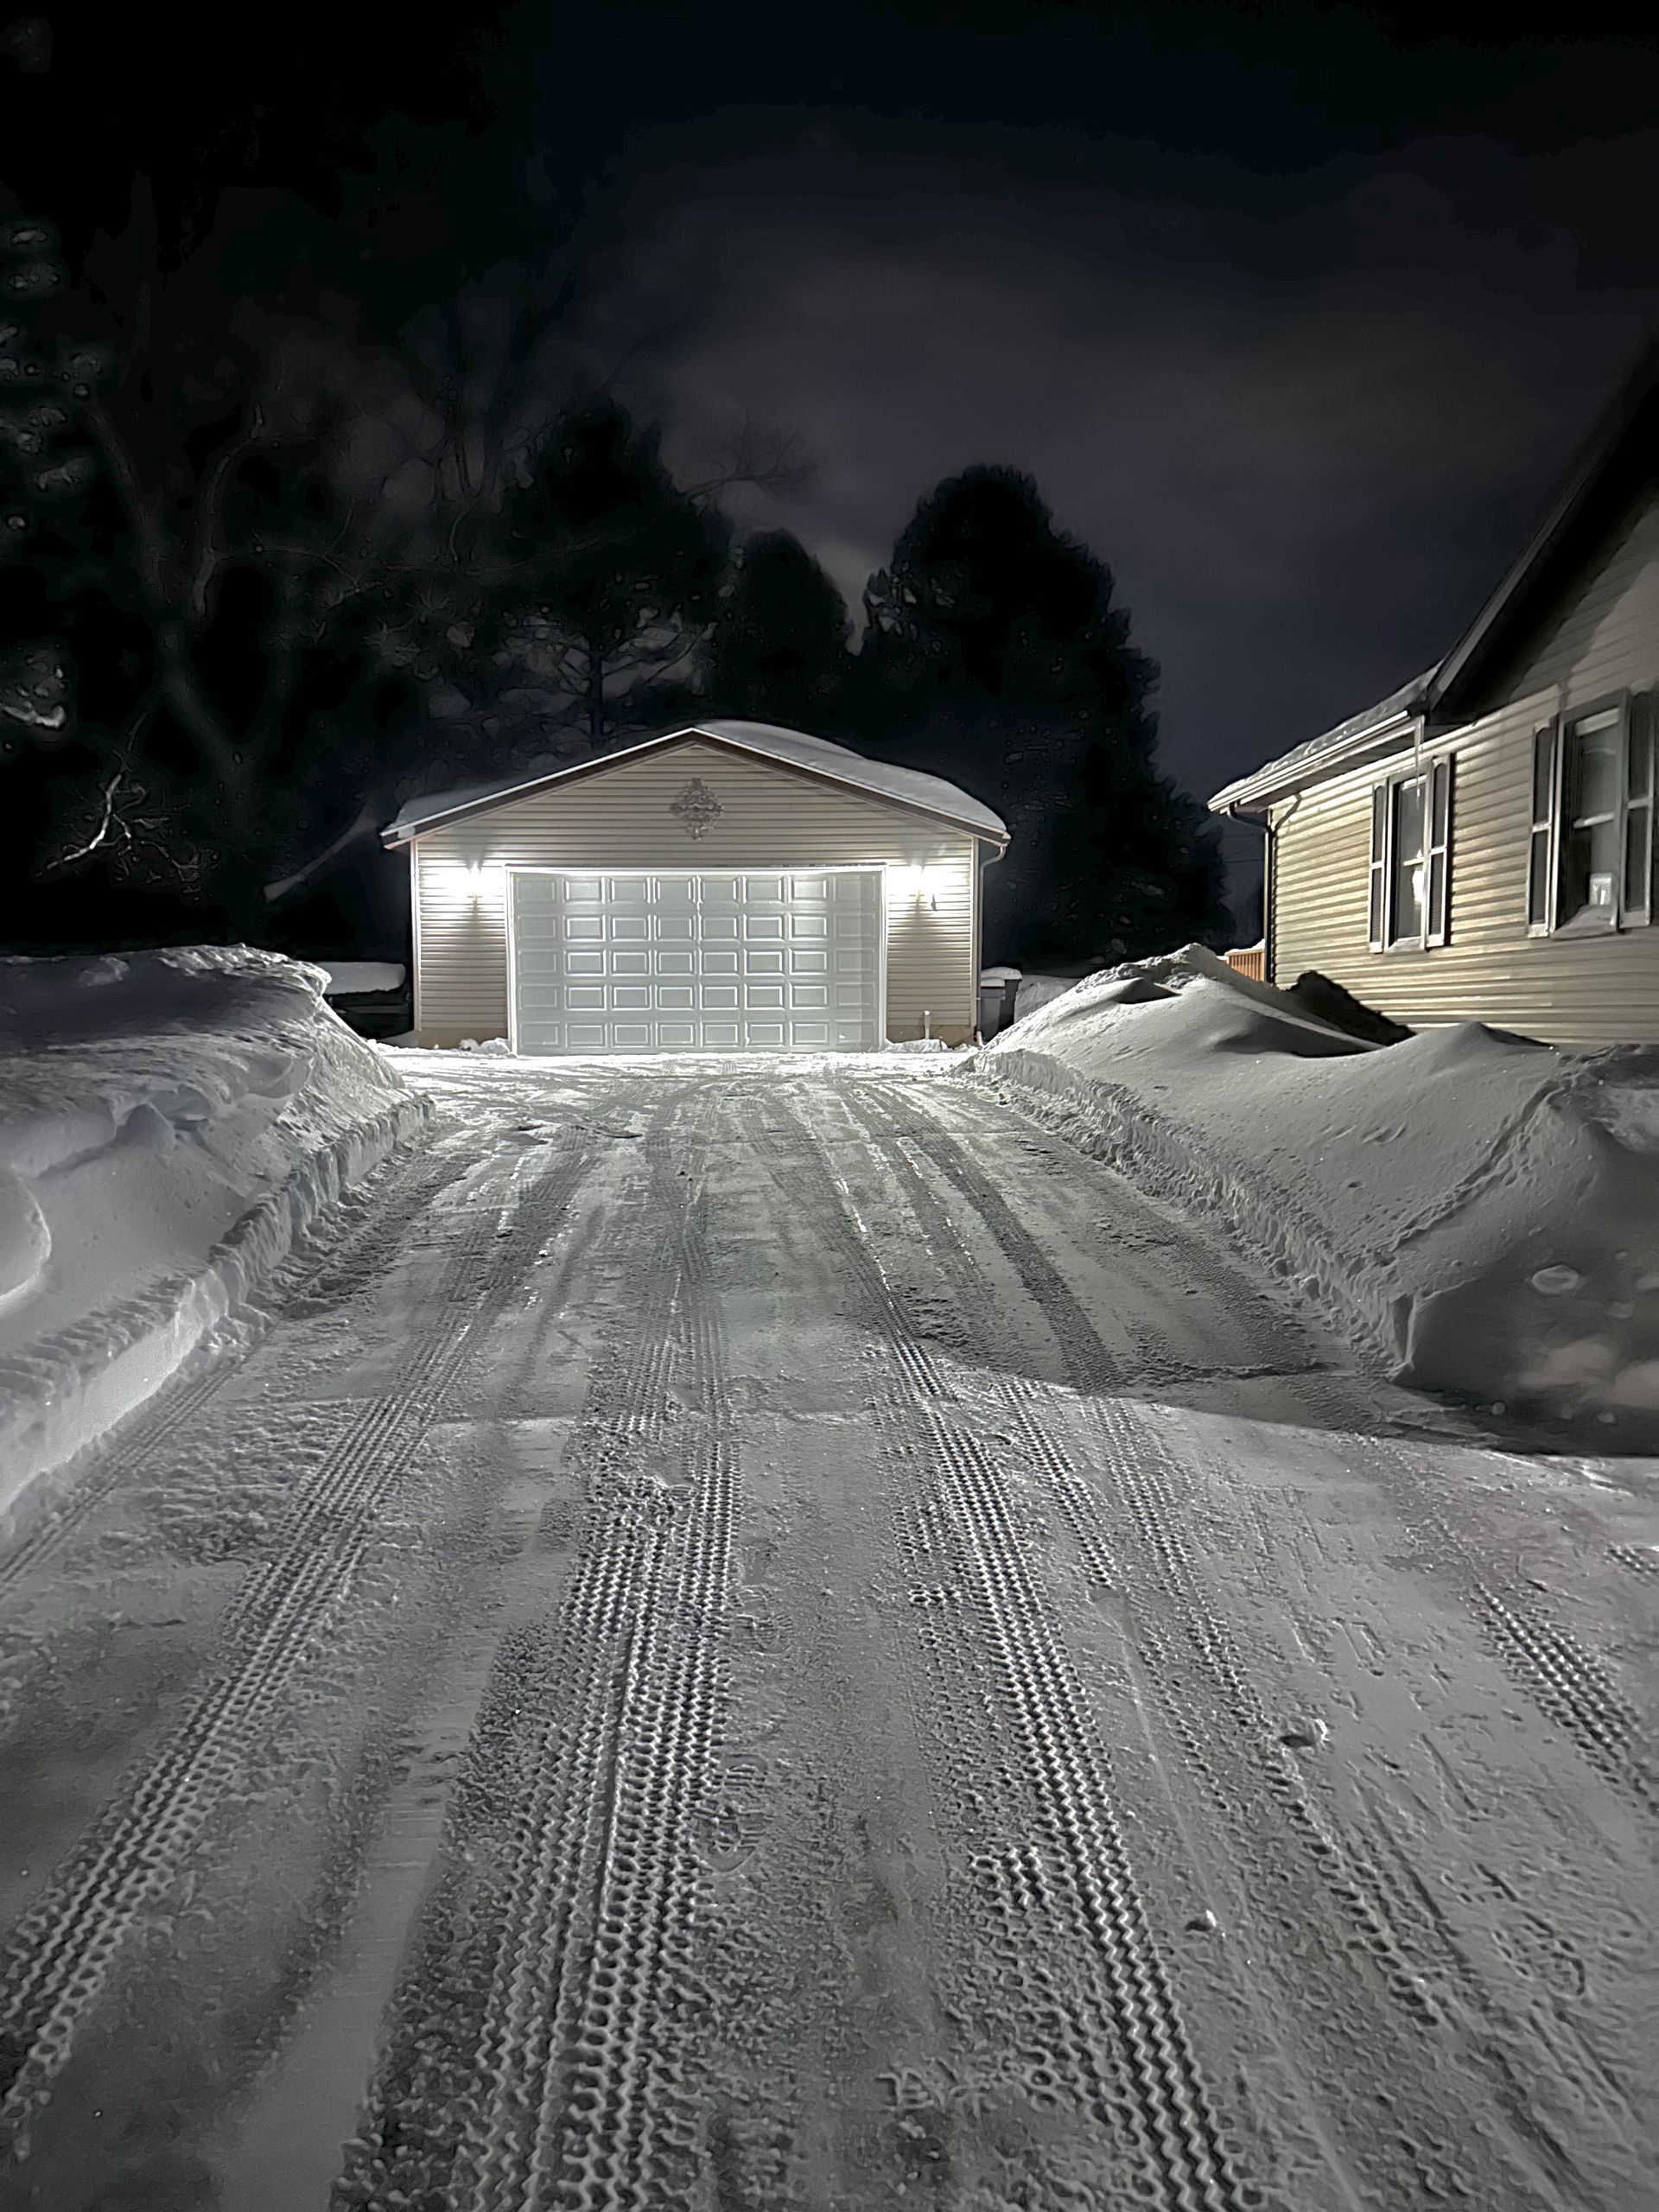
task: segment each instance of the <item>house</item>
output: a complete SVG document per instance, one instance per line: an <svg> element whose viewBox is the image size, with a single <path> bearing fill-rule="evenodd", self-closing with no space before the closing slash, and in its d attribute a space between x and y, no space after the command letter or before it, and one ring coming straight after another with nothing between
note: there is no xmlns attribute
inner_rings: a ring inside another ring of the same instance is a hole
<svg viewBox="0 0 1659 2212"><path fill-rule="evenodd" d="M1650 344L1596 426L1535 534L1474 620L1440 661L1381 702L1214 794L1211 810L1260 821L1267 831L1265 976L1271 982L1319 969L1382 1012L1414 1027L1471 1019L1554 1043L1659 1042L1659 919L1655 884L1655 691L1659 683L1659 483L1656 473L1659 342Z"/></svg>
<svg viewBox="0 0 1659 2212"><path fill-rule="evenodd" d="M425 1045L504 1038L527 1054L772 1049L858 1050L931 1034L953 1045L970 1040L976 1023L982 867L1005 849L1008 832L998 816L949 782L867 758L813 735L753 721L715 721L670 731L531 780L410 803L381 834L388 848L407 848L410 870L416 1033Z"/></svg>

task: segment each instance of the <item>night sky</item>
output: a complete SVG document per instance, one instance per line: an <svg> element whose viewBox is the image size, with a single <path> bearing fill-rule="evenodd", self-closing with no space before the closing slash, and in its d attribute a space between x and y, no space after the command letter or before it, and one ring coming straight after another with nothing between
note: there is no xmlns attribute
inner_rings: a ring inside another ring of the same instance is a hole
<svg viewBox="0 0 1659 2212"><path fill-rule="evenodd" d="M565 345L612 376L617 396L666 423L668 458L690 470L743 410L798 436L817 474L798 492L733 500L741 521L794 529L853 603L925 491L965 465L1000 461L1032 472L1059 521L1113 568L1139 644L1160 660L1166 764L1201 794L1389 691L1444 652L1510 562L1589 422L1655 318L1659 162L1659 72L1649 8L1561 10L1557 31L1505 40L1472 10L1431 9L858 5L766 6L545 6L506 12L483 62L491 122L457 161L441 250L399 241L385 177L353 191L380 208L361 283L372 294L386 257L437 294L543 264L563 281ZM303 79L341 142L379 130L372 39L363 32L353 68ZM238 67L221 17L194 65L226 135L260 87L254 50ZM383 77L389 105L419 60L405 50Z"/></svg>
<svg viewBox="0 0 1659 2212"><path fill-rule="evenodd" d="M595 77L620 76L624 50L653 52L652 95L588 119L587 146L612 162L598 211L593 326L623 349L658 317L670 330L625 378L690 437L737 399L798 425L822 474L801 495L753 509L797 531L854 600L922 490L965 463L989 458L1032 470L1060 521L1111 564L1141 644L1160 660L1166 763L1200 793L1370 702L1444 652L1502 571L1655 311L1659 98L1652 46L1611 24L1599 42L1495 44L1407 35L1355 10L1037 8L950 22L944 10L818 10L792 58L755 30L714 50L679 10L615 10Z"/></svg>

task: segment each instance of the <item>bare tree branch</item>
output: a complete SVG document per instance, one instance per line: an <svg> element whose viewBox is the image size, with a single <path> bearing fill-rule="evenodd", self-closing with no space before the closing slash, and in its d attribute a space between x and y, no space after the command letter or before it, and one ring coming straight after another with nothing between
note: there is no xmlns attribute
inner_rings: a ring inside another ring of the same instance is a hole
<svg viewBox="0 0 1659 2212"><path fill-rule="evenodd" d="M241 434L216 458L202 487L196 519L195 543L190 564L192 577L189 595L189 616L198 626L207 618L207 595L212 578L222 561L222 551L217 543L218 523L226 483L235 467L264 438L266 419L257 397L251 403L249 422Z"/></svg>

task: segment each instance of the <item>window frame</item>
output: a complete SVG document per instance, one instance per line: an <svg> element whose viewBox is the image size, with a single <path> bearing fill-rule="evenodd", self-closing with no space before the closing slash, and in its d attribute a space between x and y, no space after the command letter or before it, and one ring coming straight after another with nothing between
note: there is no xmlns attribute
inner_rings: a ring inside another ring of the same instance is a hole
<svg viewBox="0 0 1659 2212"><path fill-rule="evenodd" d="M1377 780L1371 787L1371 843L1368 881L1368 938L1370 950L1376 953L1423 952L1445 946L1449 941L1450 897L1455 797L1454 750L1420 756L1410 765ZM1396 935L1397 827L1401 790L1414 783L1423 785L1422 903L1420 931L1409 936Z"/></svg>
<svg viewBox="0 0 1659 2212"><path fill-rule="evenodd" d="M1560 710L1534 728L1526 901L1529 937L1597 937L1648 928L1659 918L1655 878L1656 848L1654 826L1659 810L1659 718L1655 713L1656 690L1627 687ZM1605 916L1586 907L1571 916L1562 915L1563 873L1567 831L1568 765L1571 735L1584 722L1607 713L1617 713L1616 804L1613 810L1614 895L1611 908ZM1537 804L1539 747L1547 741L1551 747L1548 817L1540 817ZM1542 913L1535 910L1534 869L1541 840L1547 855ZM1638 869L1644 897L1630 899L1632 822L1637 823ZM1632 768L1641 766L1639 789L1631 789Z"/></svg>

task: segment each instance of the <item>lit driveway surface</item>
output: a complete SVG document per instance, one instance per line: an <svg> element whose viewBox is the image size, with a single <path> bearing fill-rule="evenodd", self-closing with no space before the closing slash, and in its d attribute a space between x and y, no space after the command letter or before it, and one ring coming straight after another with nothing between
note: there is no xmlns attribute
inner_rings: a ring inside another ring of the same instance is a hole
<svg viewBox="0 0 1659 2212"><path fill-rule="evenodd" d="M405 1061L448 1112L426 1150L385 1172L327 1249L295 1268L251 1345L181 1381L80 1471L63 1508L0 1560L2 2202L65 2212L346 2212L346 2208L695 2208L696 2212L1091 2208L1652 2207L1654 1792L1641 1702L1654 1677L1652 1466L1518 1458L1387 1386L1353 1380L1205 1240L950 1071L922 1062L517 1064L435 1054Z"/></svg>

